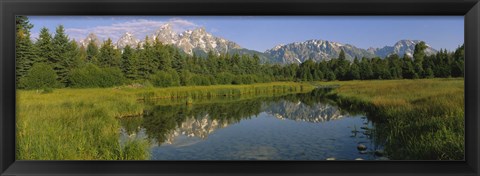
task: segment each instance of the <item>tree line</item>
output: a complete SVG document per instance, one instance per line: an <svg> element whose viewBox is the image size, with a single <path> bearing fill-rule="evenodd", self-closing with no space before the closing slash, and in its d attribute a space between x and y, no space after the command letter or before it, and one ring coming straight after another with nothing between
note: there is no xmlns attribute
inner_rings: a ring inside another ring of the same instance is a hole
<svg viewBox="0 0 480 176"><path fill-rule="evenodd" d="M16 75L17 87L21 89L29 89L71 87L109 87L134 83L159 87L201 85L232 84L247 84L263 82L284 81L320 81L343 80L392 79L412 79L442 77L464 77L464 46L462 45L453 52L442 50L433 55L427 56L425 52L426 46L424 42L417 44L412 57L406 55L400 56L393 54L385 58L355 58L352 62L346 59L344 51L341 51L339 57L319 62L308 60L300 64L276 64L262 63L257 55L244 55L224 53L219 55L209 52L205 58L194 54L190 55L171 45L166 45L157 40L150 40L147 35L145 43L119 49L115 47L111 39L107 39L99 47L94 41L90 41L86 47L80 46L66 34L63 25L57 27L54 34L51 34L47 28L42 28L38 38L35 42L30 39L30 31L33 26L25 16L18 16L16 20Z"/></svg>

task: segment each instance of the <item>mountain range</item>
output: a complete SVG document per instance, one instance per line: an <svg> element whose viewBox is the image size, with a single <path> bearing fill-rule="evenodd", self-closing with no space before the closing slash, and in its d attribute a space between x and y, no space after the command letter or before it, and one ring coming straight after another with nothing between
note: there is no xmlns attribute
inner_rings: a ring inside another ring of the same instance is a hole
<svg viewBox="0 0 480 176"><path fill-rule="evenodd" d="M128 45L134 47L139 44L143 45L146 41L151 42L158 40L165 44L170 44L179 48L187 54L191 55L194 54L204 56L210 51L216 54L226 53L251 54L249 55L257 54L263 62L287 64L292 63L301 63L309 59L316 61L327 60L338 57L341 50L344 51L347 59L352 60L356 57L359 58L365 57L369 58L376 57L384 58L389 55L394 54L401 56L405 54L412 58L415 45L421 42L420 40L401 40L397 42L392 46L385 46L381 48L371 48L365 49L354 46L354 45L331 41L314 39L301 42L297 42L286 44L278 45L263 52L247 49L232 41L219 37L207 32L204 27L201 27L179 33L174 31L171 24L167 23L158 28L154 33L142 40L137 39L132 33L127 32L114 43L116 48L122 49ZM86 47L91 40L100 47L101 41L94 33L90 33L87 37L79 42L80 45ZM429 55L437 53L437 50L431 47L427 44L426 54Z"/></svg>

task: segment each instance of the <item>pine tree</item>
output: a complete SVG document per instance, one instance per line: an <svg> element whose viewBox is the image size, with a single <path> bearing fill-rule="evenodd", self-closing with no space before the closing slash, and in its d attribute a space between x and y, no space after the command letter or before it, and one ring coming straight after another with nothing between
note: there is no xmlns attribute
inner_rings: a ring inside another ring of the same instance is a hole
<svg viewBox="0 0 480 176"><path fill-rule="evenodd" d="M172 59L171 61L173 54L171 50L170 52L168 46L162 44L157 38L154 43L153 46L153 52L154 58L151 64L152 69L155 69L151 72L155 72L157 69L160 70L166 71L172 69Z"/></svg>
<svg viewBox="0 0 480 176"><path fill-rule="evenodd" d="M37 61L40 62L45 62L49 64L53 64L54 62L54 51L53 40L52 36L47 28L43 27L40 31L39 37L35 44L35 46L38 51L37 55L38 55Z"/></svg>
<svg viewBox="0 0 480 176"><path fill-rule="evenodd" d="M26 16L16 16L16 30L17 32L22 31L26 35L30 35L30 31L33 27L33 24L30 23L28 17Z"/></svg>
<svg viewBox="0 0 480 176"><path fill-rule="evenodd" d="M87 60L87 52L85 47L81 45L78 49L79 53L78 59L80 60L79 63L80 63L79 67L81 67L86 65L88 61Z"/></svg>
<svg viewBox="0 0 480 176"><path fill-rule="evenodd" d="M103 44L99 51L98 61L98 65L101 67L120 67L121 63L121 56L120 52L116 49L114 47L110 38L108 38Z"/></svg>
<svg viewBox="0 0 480 176"><path fill-rule="evenodd" d="M456 49L453 55L454 62L452 65L451 74L452 72L452 77L463 77L464 75L464 57L465 59L464 52L464 45L463 45Z"/></svg>
<svg viewBox="0 0 480 176"><path fill-rule="evenodd" d="M30 30L34 26L29 22L28 17L24 16L16 16L16 40L15 44L16 54L16 76L17 86L19 80L25 76L28 71L32 66L35 62L37 56L36 55L35 49L32 42L30 38Z"/></svg>
<svg viewBox="0 0 480 176"><path fill-rule="evenodd" d="M349 79L351 79L356 80L361 79L360 72L360 63L357 57L356 56L351 66L350 65L350 70L349 74L350 72Z"/></svg>
<svg viewBox="0 0 480 176"><path fill-rule="evenodd" d="M151 65L153 56L152 47L150 43L147 41L149 41L148 36L145 38L145 42L143 45L143 49L140 49L141 46L139 45L137 46L138 54L136 55L137 57L137 71L139 78L146 79L150 76L149 75L153 73L153 69Z"/></svg>
<svg viewBox="0 0 480 176"><path fill-rule="evenodd" d="M137 68L135 67L136 62L135 60L136 58L134 49L133 49L128 45L123 49L122 58L122 63L121 68L126 78L134 80L135 78L136 80L136 70Z"/></svg>
<svg viewBox="0 0 480 176"><path fill-rule="evenodd" d="M72 58L71 49L71 44L69 39L66 33L65 32L63 25L59 25L56 29L56 32L54 36L52 41L53 45L53 52L52 65L54 69L58 76L58 80L63 84L67 84L67 75L69 71L70 64L73 63L74 58Z"/></svg>
<svg viewBox="0 0 480 176"><path fill-rule="evenodd" d="M406 54L404 54L403 59L404 62L402 68L402 73L403 73L402 77L405 78L409 79L413 79L419 76L415 73L415 72L413 64L414 64L411 58Z"/></svg>
<svg viewBox="0 0 480 176"><path fill-rule="evenodd" d="M421 41L421 42L415 45L414 53L413 55L415 63L417 63L422 62L425 56L426 56L425 49L427 49L427 47L425 43L426 42Z"/></svg>
<svg viewBox="0 0 480 176"><path fill-rule="evenodd" d="M360 64L360 76L362 80L364 80L371 79L373 76L373 72L372 67L368 58L362 57Z"/></svg>
<svg viewBox="0 0 480 176"><path fill-rule="evenodd" d="M96 63L98 62L97 58L99 53L98 47L94 41L93 40L88 43L86 51L86 61L90 63Z"/></svg>
<svg viewBox="0 0 480 176"><path fill-rule="evenodd" d="M66 64L67 68L69 71L75 68L77 68L84 64L85 64L84 59L83 59L85 55L84 54L86 53L82 53L81 48L80 48L75 40L71 40L69 43L68 48L68 52L67 54L69 59L65 60L68 62Z"/></svg>
<svg viewBox="0 0 480 176"><path fill-rule="evenodd" d="M344 80L346 79L348 75L347 74L349 65L349 61L346 58L344 50L341 50L337 63L335 67L334 71L336 75L336 78L340 80Z"/></svg>

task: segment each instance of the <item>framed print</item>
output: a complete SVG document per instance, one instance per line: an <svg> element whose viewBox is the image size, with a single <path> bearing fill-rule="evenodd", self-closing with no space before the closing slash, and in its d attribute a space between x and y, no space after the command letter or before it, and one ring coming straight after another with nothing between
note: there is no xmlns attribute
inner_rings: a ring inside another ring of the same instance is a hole
<svg viewBox="0 0 480 176"><path fill-rule="evenodd" d="M1 123L1 175L299 175L478 175L479 164L478 139L479 29L480 6L476 0L458 2L453 0L425 1L274 1L141 1L14 1L2 0L1 5L2 16L1 25Z"/></svg>

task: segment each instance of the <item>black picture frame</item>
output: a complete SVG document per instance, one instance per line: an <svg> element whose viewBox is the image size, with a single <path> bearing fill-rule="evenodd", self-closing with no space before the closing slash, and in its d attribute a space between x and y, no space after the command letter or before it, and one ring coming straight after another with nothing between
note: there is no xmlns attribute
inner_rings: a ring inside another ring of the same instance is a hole
<svg viewBox="0 0 480 176"><path fill-rule="evenodd" d="M0 0L0 7L1 16L0 51L1 55L0 64L0 170L1 176L14 175L301 175L403 175L449 175L478 176L480 167L479 114L479 97L480 39L480 4L478 0L296 0L159 0L155 1L149 0L106 0L102 1L86 0ZM203 161L45 161L15 161L15 31L14 15L459 15L465 17L465 82L466 156L465 161L308 161Z"/></svg>

